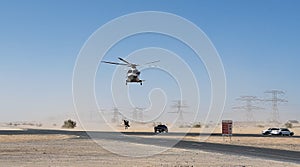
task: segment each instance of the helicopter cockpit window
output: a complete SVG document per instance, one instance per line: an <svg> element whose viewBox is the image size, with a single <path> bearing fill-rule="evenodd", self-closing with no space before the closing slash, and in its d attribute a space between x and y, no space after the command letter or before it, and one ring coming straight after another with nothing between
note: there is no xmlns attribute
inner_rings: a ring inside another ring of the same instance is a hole
<svg viewBox="0 0 300 167"><path fill-rule="evenodd" d="M128 73L132 73L132 70L128 70Z"/></svg>

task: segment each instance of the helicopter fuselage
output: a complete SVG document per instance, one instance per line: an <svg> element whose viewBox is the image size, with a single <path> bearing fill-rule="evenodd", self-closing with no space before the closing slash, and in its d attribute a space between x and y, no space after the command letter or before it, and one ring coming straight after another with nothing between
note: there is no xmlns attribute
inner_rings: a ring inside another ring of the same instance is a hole
<svg viewBox="0 0 300 167"><path fill-rule="evenodd" d="M136 67L141 65L137 64L131 63L122 58L118 57L118 59L122 61L122 63L117 62L105 61L101 61L101 62L109 64L118 65L120 65L130 67L130 68L127 72L126 86L128 82L133 83L131 82L140 83L141 86L143 84L141 83L145 80L140 80L139 77L140 73L141 73ZM155 61L149 62L143 65L145 65L155 63L160 61L158 60L159 61Z"/></svg>
<svg viewBox="0 0 300 167"><path fill-rule="evenodd" d="M127 77L126 84L126 86L128 82L137 82L141 84L141 86L143 81L139 79L140 72L137 68L133 67L129 69L127 73Z"/></svg>

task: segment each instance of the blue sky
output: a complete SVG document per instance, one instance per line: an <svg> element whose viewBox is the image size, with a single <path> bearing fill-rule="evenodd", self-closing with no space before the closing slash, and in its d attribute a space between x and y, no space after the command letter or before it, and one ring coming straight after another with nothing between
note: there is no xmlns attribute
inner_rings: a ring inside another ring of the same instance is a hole
<svg viewBox="0 0 300 167"><path fill-rule="evenodd" d="M261 1L240 1L236 0L222 1L128 1L56 1L9 1L1 0L0 5L0 77L1 102L0 109L1 121L26 120L40 119L67 112L74 112L72 97L72 74L78 53L85 42L92 33L105 23L117 17L134 12L147 11L160 11L173 13L189 20L202 29L210 39L218 51L223 63L227 79L227 99L225 112L231 112L231 107L236 103L234 99L241 95L253 95L265 98L263 91L270 89L281 89L287 91L286 98L290 101L281 108L285 114L295 118L300 118L299 112L300 108L300 93L299 89L300 81L298 73L300 69L299 65L300 41L300 2L295 0L281 1L277 0ZM115 59L108 56L107 59L111 61ZM144 43L147 46L147 36ZM182 54L183 59L189 59ZM158 42L153 45L163 44ZM111 71L114 67L108 67ZM200 76L197 80L202 81Z"/></svg>

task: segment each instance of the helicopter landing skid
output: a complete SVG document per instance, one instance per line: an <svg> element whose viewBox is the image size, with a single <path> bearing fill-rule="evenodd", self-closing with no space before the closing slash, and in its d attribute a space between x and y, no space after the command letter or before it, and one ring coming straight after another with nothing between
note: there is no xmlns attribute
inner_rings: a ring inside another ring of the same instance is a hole
<svg viewBox="0 0 300 167"><path fill-rule="evenodd" d="M126 81L125 85L126 84L127 85L129 83L140 83L141 86L143 82L143 80L139 80L141 81Z"/></svg>

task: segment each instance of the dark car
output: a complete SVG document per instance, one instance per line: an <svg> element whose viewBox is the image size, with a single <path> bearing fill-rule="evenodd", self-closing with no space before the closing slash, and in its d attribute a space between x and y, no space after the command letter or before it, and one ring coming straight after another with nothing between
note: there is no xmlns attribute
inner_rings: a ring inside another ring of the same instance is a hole
<svg viewBox="0 0 300 167"><path fill-rule="evenodd" d="M162 133L163 132L168 133L168 129L166 125L158 125L154 127L154 132L157 133Z"/></svg>

